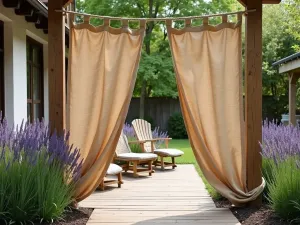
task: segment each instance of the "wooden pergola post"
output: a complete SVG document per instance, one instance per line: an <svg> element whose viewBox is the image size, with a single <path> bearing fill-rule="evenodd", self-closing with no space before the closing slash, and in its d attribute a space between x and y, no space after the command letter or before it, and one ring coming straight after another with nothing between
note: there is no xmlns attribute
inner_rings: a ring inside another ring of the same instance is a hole
<svg viewBox="0 0 300 225"><path fill-rule="evenodd" d="M289 123L293 125L296 125L296 95L297 89L296 84L299 78L300 74L300 73L298 73L290 72L289 75Z"/></svg>
<svg viewBox="0 0 300 225"><path fill-rule="evenodd" d="M64 130L65 126L65 65L65 19L63 14L55 11L55 10L63 8L65 1L63 0L49 0L48 3L48 51L49 81L49 118L51 129L52 131L56 130L60 133Z"/></svg>
<svg viewBox="0 0 300 225"><path fill-rule="evenodd" d="M256 9L256 11L249 13L246 17L246 48L245 71L245 89L246 94L245 99L245 109L246 131L246 135L247 177L247 185L248 191L252 190L262 184L262 177L261 168L262 162L261 149L259 144L262 140L262 4L263 6L262 0L248 0L246 4L247 10ZM263 199L260 197L252 202L249 206L260 207Z"/></svg>

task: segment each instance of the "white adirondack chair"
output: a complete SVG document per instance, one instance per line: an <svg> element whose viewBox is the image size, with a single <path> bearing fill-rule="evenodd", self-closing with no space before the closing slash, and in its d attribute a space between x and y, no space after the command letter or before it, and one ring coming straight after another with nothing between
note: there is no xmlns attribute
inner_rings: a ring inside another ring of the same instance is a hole
<svg viewBox="0 0 300 225"><path fill-rule="evenodd" d="M126 162L126 164L122 166L125 171L132 170L133 172L134 177L138 177L140 172L148 172L150 177L152 175L153 171L152 165L155 160L157 159L157 155L153 153L133 153L130 148L129 143L137 143L139 144L143 142L139 141L136 141L128 142L126 135L122 132L122 133L119 139L115 154L115 160L122 161ZM142 165L148 164L148 168L142 168L137 166L141 164L144 164Z"/></svg>
<svg viewBox="0 0 300 225"><path fill-rule="evenodd" d="M185 153L183 151L176 149L172 149L168 148L168 144L170 139L172 138L153 138L151 128L151 124L148 122L144 120L140 119L135 119L132 123L134 130L138 140L140 141L140 144L144 152L149 152L157 154L160 158L160 161L155 161L154 164L155 166L160 165L162 170L166 169L165 168L165 167L170 166L174 169L176 166L175 162L175 158L181 156ZM166 148L161 148L157 149L155 145L156 142L162 140L166 141L165 142ZM164 159L166 157L170 157L172 160L172 162L165 162Z"/></svg>

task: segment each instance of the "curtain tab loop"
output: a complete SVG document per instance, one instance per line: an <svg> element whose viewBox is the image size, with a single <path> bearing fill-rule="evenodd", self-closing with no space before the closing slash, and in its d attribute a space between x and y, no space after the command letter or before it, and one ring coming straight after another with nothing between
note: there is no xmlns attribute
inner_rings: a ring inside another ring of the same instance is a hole
<svg viewBox="0 0 300 225"><path fill-rule="evenodd" d="M84 16L84 22L85 24L89 24L90 22L90 16Z"/></svg>
<svg viewBox="0 0 300 225"><path fill-rule="evenodd" d="M191 22L193 21L189 18L188 18L186 19L185 20L185 27L191 27Z"/></svg>
<svg viewBox="0 0 300 225"><path fill-rule="evenodd" d="M75 15L73 14L69 14L69 24L70 28L74 27L75 17Z"/></svg>
<svg viewBox="0 0 300 225"><path fill-rule="evenodd" d="M242 13L238 13L240 14L237 14L237 20L238 22L242 22L242 18L243 14Z"/></svg>
<svg viewBox="0 0 300 225"><path fill-rule="evenodd" d="M106 27L109 27L110 23L110 19L109 18L105 18L104 21L103 25Z"/></svg>
<svg viewBox="0 0 300 225"><path fill-rule="evenodd" d="M127 24L129 24L129 20L127 19L123 19L121 20L122 28L128 28L129 25Z"/></svg>
<svg viewBox="0 0 300 225"><path fill-rule="evenodd" d="M142 19L139 21L140 27L140 29L144 29L146 26L146 19Z"/></svg>
<svg viewBox="0 0 300 225"><path fill-rule="evenodd" d="M208 22L208 17L203 17L203 24L204 26L208 25L209 21Z"/></svg>
<svg viewBox="0 0 300 225"><path fill-rule="evenodd" d="M227 15L223 15L222 18L222 23L227 23L228 21L228 16Z"/></svg>
<svg viewBox="0 0 300 225"><path fill-rule="evenodd" d="M172 19L167 19L166 22L166 26L168 27L172 27Z"/></svg>

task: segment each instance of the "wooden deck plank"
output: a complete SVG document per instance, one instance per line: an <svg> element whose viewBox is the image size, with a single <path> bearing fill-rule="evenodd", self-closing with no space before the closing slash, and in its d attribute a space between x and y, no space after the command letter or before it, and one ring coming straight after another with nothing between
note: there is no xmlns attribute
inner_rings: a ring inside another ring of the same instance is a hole
<svg viewBox="0 0 300 225"><path fill-rule="evenodd" d="M180 165L174 170L161 171L157 170L152 177L146 176L142 176L138 178L133 178L131 174L124 174L124 183L122 188L113 188L109 187L104 191L97 191L80 203L81 207L95 208L88 222L88 225L122 225L137 224L146 225L157 224L200 225L234 225L239 224L237 220L230 211L229 209L217 209L214 203L206 190L204 185L201 179L198 175L193 165Z"/></svg>

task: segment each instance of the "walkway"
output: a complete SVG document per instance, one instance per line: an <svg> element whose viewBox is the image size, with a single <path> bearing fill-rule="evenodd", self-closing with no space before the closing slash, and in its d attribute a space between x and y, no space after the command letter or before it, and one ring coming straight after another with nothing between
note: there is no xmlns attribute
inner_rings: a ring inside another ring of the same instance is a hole
<svg viewBox="0 0 300 225"><path fill-rule="evenodd" d="M104 192L98 191L79 204L83 207L95 208L88 222L88 225L127 225L131 224L142 225L150 225L154 224L169 225L173 224L184 225L234 225L239 224L237 220L230 211L229 209L217 209L207 192L201 179L198 175L193 165L180 165L173 171L171 170L162 172L157 169L152 177L140 177L135 179L128 175L124 175L124 183L122 188L108 188Z"/></svg>

